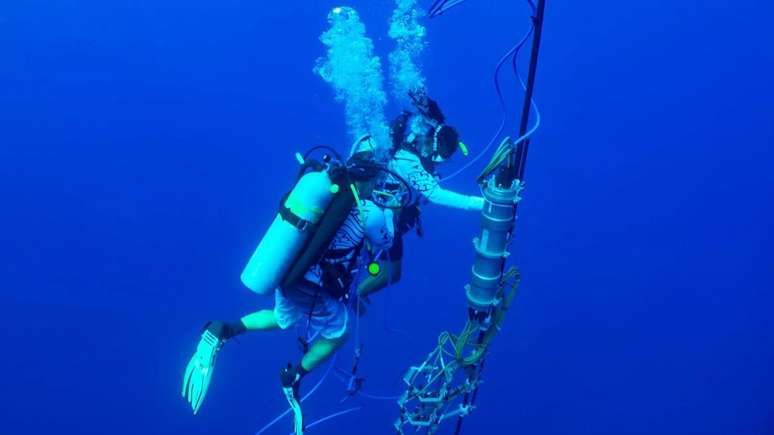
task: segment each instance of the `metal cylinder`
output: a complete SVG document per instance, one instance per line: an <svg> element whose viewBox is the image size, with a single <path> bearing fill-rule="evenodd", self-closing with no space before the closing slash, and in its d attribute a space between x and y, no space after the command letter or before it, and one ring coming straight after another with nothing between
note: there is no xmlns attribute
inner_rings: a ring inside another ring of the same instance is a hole
<svg viewBox="0 0 774 435"><path fill-rule="evenodd" d="M505 188L496 185L490 181L484 190L485 205L482 211L481 232L473 241L476 254L470 283L465 287L469 306L478 311L484 311L497 304L497 293L502 275L505 260L509 254L508 249L515 218L515 200L518 193L515 185Z"/></svg>

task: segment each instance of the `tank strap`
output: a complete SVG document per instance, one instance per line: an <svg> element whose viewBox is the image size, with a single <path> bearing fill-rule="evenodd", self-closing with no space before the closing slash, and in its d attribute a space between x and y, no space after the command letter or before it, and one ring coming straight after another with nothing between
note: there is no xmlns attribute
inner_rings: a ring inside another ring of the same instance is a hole
<svg viewBox="0 0 774 435"><path fill-rule="evenodd" d="M306 231L312 228L313 224L312 222L302 218L294 213L289 208L284 205L289 195L289 194L284 195L279 204L279 209L278 211L282 219L289 223L300 231Z"/></svg>

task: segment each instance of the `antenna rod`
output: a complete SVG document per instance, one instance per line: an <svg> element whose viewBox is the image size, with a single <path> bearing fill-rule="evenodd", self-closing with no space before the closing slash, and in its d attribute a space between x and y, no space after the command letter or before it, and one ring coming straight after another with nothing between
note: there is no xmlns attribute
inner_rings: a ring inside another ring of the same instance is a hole
<svg viewBox="0 0 774 435"><path fill-rule="evenodd" d="M532 18L534 25L534 32L531 50L527 82L524 97L518 137L522 137L527 131L528 127L538 62L539 53L542 35L543 23L545 4L545 0L537 0L537 4L535 14ZM507 186L515 179L524 180L525 165L530 141L531 139L527 138L516 144L516 151L510 157L506 170L500 176L498 180L502 185Z"/></svg>

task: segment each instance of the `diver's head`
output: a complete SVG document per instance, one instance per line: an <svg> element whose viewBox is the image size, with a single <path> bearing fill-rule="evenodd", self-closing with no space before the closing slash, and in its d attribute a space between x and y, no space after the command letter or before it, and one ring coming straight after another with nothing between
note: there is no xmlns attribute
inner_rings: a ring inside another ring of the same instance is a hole
<svg viewBox="0 0 774 435"><path fill-rule="evenodd" d="M446 119L438 103L427 96L423 89L408 93L417 111L407 120L405 130L405 143L424 159L438 163L448 160L461 145L458 133L455 128L445 123Z"/></svg>
<svg viewBox="0 0 774 435"><path fill-rule="evenodd" d="M433 131L436 125L432 120L427 118L421 114L412 114L407 120L403 140L406 147L415 151L420 155L424 155L432 151Z"/></svg>
<svg viewBox="0 0 774 435"><path fill-rule="evenodd" d="M436 163L440 163L449 159L456 151L460 146L459 134L454 127L444 124L438 124L434 126L431 126L425 131L420 134L415 134L409 137L412 141L413 147L422 159L430 160Z"/></svg>
<svg viewBox="0 0 774 435"><path fill-rule="evenodd" d="M458 132L454 127L444 124L440 124L433 131L433 136L432 140L433 144L431 159L435 162L442 162L448 160L456 151L460 146L460 141Z"/></svg>

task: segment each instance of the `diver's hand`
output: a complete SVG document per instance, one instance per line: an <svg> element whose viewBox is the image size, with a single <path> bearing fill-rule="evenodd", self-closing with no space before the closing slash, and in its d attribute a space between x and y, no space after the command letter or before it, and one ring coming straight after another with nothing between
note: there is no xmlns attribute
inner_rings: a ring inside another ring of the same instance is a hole
<svg viewBox="0 0 774 435"><path fill-rule="evenodd" d="M223 342L208 331L204 331L195 353L189 362L185 372L183 384L182 395L190 404L194 414L197 414L200 408L209 387L214 368L216 357L218 352L222 346Z"/></svg>
<svg viewBox="0 0 774 435"><path fill-rule="evenodd" d="M518 179L515 179L512 185L514 191L513 204L517 204L523 199L521 193L525 188L525 183ZM486 201L484 197L470 197L471 204L468 208L476 210L483 210ZM482 185L482 194L484 189Z"/></svg>

